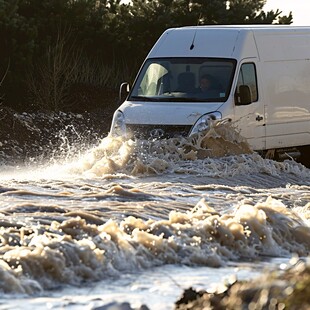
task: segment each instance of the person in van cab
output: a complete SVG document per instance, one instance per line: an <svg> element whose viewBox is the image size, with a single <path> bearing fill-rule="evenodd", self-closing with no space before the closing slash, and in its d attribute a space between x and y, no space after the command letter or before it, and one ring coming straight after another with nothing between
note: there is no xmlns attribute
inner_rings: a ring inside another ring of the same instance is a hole
<svg viewBox="0 0 310 310"><path fill-rule="evenodd" d="M206 92L211 89L211 76L209 75L204 75L200 78L199 87L199 92L205 93Z"/></svg>
<svg viewBox="0 0 310 310"><path fill-rule="evenodd" d="M199 87L197 92L197 96L198 98L211 99L218 99L220 96L220 92L222 88L219 82L212 76L208 74L206 74L201 76L199 83Z"/></svg>

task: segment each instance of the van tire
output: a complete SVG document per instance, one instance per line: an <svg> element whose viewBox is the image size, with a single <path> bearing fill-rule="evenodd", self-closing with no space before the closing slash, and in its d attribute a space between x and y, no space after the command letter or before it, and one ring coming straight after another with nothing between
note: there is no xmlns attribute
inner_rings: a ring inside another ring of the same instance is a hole
<svg viewBox="0 0 310 310"><path fill-rule="evenodd" d="M301 155L298 161L302 164L308 168L310 168L310 145L306 146L304 146L299 149L301 153Z"/></svg>

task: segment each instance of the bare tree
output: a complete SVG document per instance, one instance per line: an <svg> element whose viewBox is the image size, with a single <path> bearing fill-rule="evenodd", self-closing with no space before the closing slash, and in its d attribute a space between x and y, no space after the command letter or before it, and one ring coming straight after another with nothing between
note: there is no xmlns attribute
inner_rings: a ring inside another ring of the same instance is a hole
<svg viewBox="0 0 310 310"><path fill-rule="evenodd" d="M42 109L51 110L58 110L68 106L68 98L70 86L75 78L81 58L81 52L73 46L75 45L70 43L70 31L59 31L54 45L50 45L46 51L44 59L35 64L33 72L30 75L28 79L28 83L31 96L34 101L33 103Z"/></svg>
<svg viewBox="0 0 310 310"><path fill-rule="evenodd" d="M10 65L10 61L9 61L6 69L1 79L0 83L0 87L1 87L8 73ZM4 97L4 96L2 93L0 96L0 105L2 105Z"/></svg>

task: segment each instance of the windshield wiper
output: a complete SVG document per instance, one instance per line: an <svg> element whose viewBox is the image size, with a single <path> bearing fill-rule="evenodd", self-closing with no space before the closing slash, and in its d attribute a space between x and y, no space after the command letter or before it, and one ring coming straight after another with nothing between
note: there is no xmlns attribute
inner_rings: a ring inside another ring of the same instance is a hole
<svg viewBox="0 0 310 310"><path fill-rule="evenodd" d="M202 102L206 101L205 99L201 99L193 97L173 97L167 98L168 97L164 98L164 101L175 102Z"/></svg>
<svg viewBox="0 0 310 310"><path fill-rule="evenodd" d="M136 101L152 101L156 102L157 101L161 101L161 98L156 98L144 96L132 96L128 99Z"/></svg>
<svg viewBox="0 0 310 310"><path fill-rule="evenodd" d="M128 100L139 101L160 102L204 102L217 101L218 98L207 98L187 97L180 97L178 96L174 97L173 95L171 96L157 97L137 96L131 96Z"/></svg>

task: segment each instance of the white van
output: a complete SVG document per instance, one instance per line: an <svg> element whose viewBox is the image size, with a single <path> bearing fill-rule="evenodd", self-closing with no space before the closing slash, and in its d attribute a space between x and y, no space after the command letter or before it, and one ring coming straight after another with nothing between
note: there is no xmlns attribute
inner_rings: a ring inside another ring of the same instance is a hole
<svg viewBox="0 0 310 310"><path fill-rule="evenodd" d="M298 27L279 25L251 26L203 26L174 28L165 31L148 54L126 99L114 114L111 128L110 135L143 138L160 138L181 136L190 136L207 128L209 119L229 119L236 124L253 149L262 153L284 154L288 152L292 155L309 154L310 136L310 27ZM202 83L210 87L203 92L199 85L203 79Z"/></svg>

